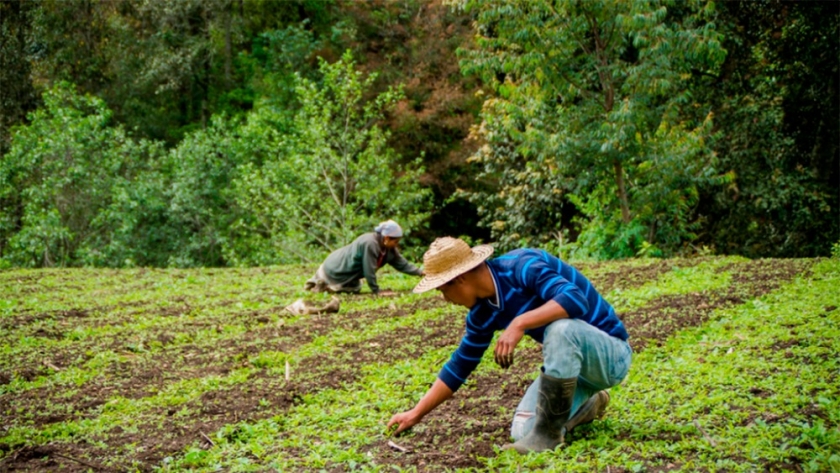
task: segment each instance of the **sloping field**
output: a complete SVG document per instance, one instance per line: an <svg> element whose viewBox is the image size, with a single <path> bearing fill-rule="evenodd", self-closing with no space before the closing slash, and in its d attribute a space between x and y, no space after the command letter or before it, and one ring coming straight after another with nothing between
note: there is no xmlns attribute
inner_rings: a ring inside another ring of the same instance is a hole
<svg viewBox="0 0 840 473"><path fill-rule="evenodd" d="M541 364L537 345L524 340L513 368L504 371L493 364L491 350L465 387L406 435L390 439L383 428L392 414L414 406L460 339L465 310L445 304L437 294L414 295L409 291L417 279L382 271L382 286L400 291L396 297L344 296L339 314L295 317L282 309L300 296L321 304L328 297L308 295L300 289L314 267L183 270L61 270L0 272L0 471L255 471L440 470L673 471L840 471L840 260L752 260L713 257L691 259L641 260L577 265L618 310L630 332L635 354L629 378L614 390L606 419L577 429L562 450L526 456L498 450L507 440L513 410Z"/></svg>

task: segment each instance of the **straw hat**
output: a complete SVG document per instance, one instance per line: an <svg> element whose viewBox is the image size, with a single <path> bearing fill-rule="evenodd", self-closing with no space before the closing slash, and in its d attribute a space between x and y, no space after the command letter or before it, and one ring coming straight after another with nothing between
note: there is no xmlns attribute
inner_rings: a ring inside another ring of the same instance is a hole
<svg viewBox="0 0 840 473"><path fill-rule="evenodd" d="M425 276L412 291L416 293L421 293L439 287L460 275L476 267L489 257L495 251L491 245L481 245L471 248L463 240L450 237L437 238L431 245L429 249L424 255L424 268Z"/></svg>

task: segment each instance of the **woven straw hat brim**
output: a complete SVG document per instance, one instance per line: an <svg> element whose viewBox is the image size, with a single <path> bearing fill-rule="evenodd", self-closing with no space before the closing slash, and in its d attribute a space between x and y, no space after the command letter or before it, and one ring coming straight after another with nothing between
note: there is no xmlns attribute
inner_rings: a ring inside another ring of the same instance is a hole
<svg viewBox="0 0 840 473"><path fill-rule="evenodd" d="M421 293L439 287L460 275L474 268L480 264L493 254L494 248L489 245L478 245L471 249L472 254L471 257L466 259L442 273L431 275L427 275L417 284L413 290L414 293Z"/></svg>

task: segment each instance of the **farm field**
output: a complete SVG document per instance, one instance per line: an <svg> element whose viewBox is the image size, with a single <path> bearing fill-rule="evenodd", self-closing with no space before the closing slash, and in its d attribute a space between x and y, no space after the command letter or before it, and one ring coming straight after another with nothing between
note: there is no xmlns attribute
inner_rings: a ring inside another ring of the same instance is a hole
<svg viewBox="0 0 840 473"><path fill-rule="evenodd" d="M505 371L493 364L491 349L464 388L405 435L390 438L384 428L391 415L415 405L461 338L465 309L446 304L437 293L412 294L417 279L387 270L380 271L381 286L398 291L395 297L342 296L339 314L295 316L282 309L298 298L324 304L330 297L305 293L301 288L315 267L293 266L244 269L18 270L0 272L0 471L353 471L531 470L632 472L641 471L840 471L840 259L747 260L736 256L662 260L648 259L576 264L623 317L635 354L629 377L614 389L606 418L576 429L564 449L525 456L498 449L509 440L509 426L516 404L540 368L539 347L527 338L519 345L515 366Z"/></svg>

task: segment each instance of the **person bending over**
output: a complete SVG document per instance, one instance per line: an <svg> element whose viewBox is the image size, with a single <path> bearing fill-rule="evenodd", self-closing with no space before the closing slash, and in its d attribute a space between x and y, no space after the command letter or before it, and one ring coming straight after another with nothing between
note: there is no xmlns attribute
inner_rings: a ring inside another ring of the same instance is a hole
<svg viewBox="0 0 840 473"><path fill-rule="evenodd" d="M385 264L389 264L399 271L407 274L420 276L424 273L405 259L398 251L398 245L403 233L401 227L392 220L388 220L375 227L375 231L361 235L350 244L332 252L318 269L313 277L306 281L304 289L314 292L349 293L359 293L362 287L361 280L365 279L371 291L375 294L380 294L380 289L377 283L376 272Z"/></svg>
<svg viewBox="0 0 840 473"><path fill-rule="evenodd" d="M466 331L459 346L441 370L436 381L413 409L393 415L387 427L396 426L396 435L414 425L437 406L453 395L479 363L496 331L503 330L494 347L495 362L506 369L513 363L516 346L526 334L542 345L543 365L537 379L530 385L514 414L510 431L515 443L505 446L521 453L550 450L563 443L565 435L575 427L603 416L610 399L607 389L620 383L628 373L632 355L627 331L611 306L577 269L542 250L518 249L486 262L494 248L482 244L471 249L463 240L445 237L434 241L424 256L425 276L413 290L418 293L438 288L447 302L470 308L466 321Z"/></svg>

